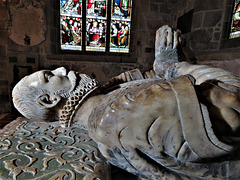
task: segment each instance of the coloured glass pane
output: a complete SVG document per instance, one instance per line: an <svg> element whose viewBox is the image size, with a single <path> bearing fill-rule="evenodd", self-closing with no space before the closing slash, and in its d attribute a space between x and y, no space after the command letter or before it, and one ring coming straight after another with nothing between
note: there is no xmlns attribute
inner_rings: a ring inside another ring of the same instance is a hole
<svg viewBox="0 0 240 180"><path fill-rule="evenodd" d="M240 0L235 0L234 8L233 13L232 19L231 30L229 38L235 38L240 37Z"/></svg>
<svg viewBox="0 0 240 180"><path fill-rule="evenodd" d="M86 50L89 51L105 51L106 31L106 20L104 20L88 18L87 21L87 36L86 41L87 39L87 45Z"/></svg>
<svg viewBox="0 0 240 180"><path fill-rule="evenodd" d="M89 51L105 51L106 49L106 34L107 14L107 4L106 0L87 0L86 6L86 50Z"/></svg>
<svg viewBox="0 0 240 180"><path fill-rule="evenodd" d="M130 40L131 15L132 13L132 0L60 0L60 29L61 49L66 50L74 50L79 51L83 50L90 51L99 51L106 52L106 50L112 52L127 53L129 52ZM112 3L111 5L111 9L107 10L108 3ZM109 44L109 49L106 49L106 44L110 43ZM107 17L108 12L111 16ZM83 19L87 21L83 23ZM110 39L106 39L106 37L110 37ZM110 27L107 27L109 22ZM81 47L84 45L86 47ZM84 4L84 7L81 6Z"/></svg>
<svg viewBox="0 0 240 180"><path fill-rule="evenodd" d="M107 5L106 0L86 0L87 2L87 13L86 11L88 18L89 16L100 17L106 17L106 13L107 15L106 11Z"/></svg>
<svg viewBox="0 0 240 180"><path fill-rule="evenodd" d="M132 1L130 0L113 0L112 3L112 8L111 27L111 31L110 38L111 36L110 45L110 52L128 53L129 52L130 38L131 15L132 11Z"/></svg>
<svg viewBox="0 0 240 180"><path fill-rule="evenodd" d="M60 0L60 11L61 15L63 14L67 15L65 14L70 15L81 15L82 7L81 9L82 5L82 0Z"/></svg>
<svg viewBox="0 0 240 180"><path fill-rule="evenodd" d="M81 14L82 0L60 0L60 20L61 24L60 28L61 34L60 32L61 45L61 49L66 50L82 50L82 42L81 44L82 36L82 16Z"/></svg>

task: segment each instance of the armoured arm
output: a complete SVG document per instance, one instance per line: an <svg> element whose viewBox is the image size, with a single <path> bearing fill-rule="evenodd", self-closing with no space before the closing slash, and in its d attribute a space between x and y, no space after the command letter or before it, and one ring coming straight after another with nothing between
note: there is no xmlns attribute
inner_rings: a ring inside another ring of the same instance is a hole
<svg viewBox="0 0 240 180"><path fill-rule="evenodd" d="M227 71L220 68L211 67L206 65L193 65L186 62L181 62L177 64L173 74L174 74L174 78L176 78L182 75L189 74L195 78L196 80L195 84L198 85L202 84L202 83L210 80L214 80L221 81L222 83L238 87L240 87L240 78L235 76L231 73Z"/></svg>
<svg viewBox="0 0 240 180"><path fill-rule="evenodd" d="M168 26L163 26L157 30L156 34L155 51L155 59L154 63L153 68L156 74L156 76L161 77L167 80L174 79L182 75L190 74L192 76L196 79L196 85L199 85L204 82L211 80L215 80L223 82L225 84L232 85L240 88L240 78L236 77L231 73L225 70L218 68L211 67L206 65L193 65L186 62L180 62L179 60L178 47L181 41L180 34L180 30L174 30Z"/></svg>

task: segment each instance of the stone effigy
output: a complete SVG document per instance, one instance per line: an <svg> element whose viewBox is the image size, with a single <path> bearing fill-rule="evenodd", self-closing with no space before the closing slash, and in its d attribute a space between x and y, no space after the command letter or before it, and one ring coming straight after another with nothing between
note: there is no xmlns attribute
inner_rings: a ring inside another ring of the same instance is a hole
<svg viewBox="0 0 240 180"><path fill-rule="evenodd" d="M72 71L68 72L65 68L59 68L53 71L39 71L22 79L13 90L13 101L17 109L27 118L40 121L51 121L58 118L62 127L81 127L87 129L90 136L97 144L101 153L110 163L138 176L143 179L238 179L240 175L238 171L240 161L238 156L240 117L240 79L229 72L220 69L207 66L192 65L186 62L179 62L177 48L180 41L180 32L174 30L168 26L163 26L157 31L156 40L155 61L153 67L154 71L147 72L144 76L149 78L144 79L140 72L136 70L124 73L114 78L108 83L103 86L98 86L96 81L86 75L77 73Z"/></svg>

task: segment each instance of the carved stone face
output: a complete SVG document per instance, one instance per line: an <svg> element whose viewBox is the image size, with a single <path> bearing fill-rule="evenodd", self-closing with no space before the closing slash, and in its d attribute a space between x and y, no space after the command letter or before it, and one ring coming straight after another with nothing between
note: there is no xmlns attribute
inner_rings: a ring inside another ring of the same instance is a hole
<svg viewBox="0 0 240 180"><path fill-rule="evenodd" d="M76 76L74 72L72 71L70 71L67 75L67 71L65 68L61 67L62 68L58 68L53 71L48 70L44 70L36 72L26 77L25 81L24 79L24 84L29 85L27 86L38 88L36 89L41 89L46 90L51 93L61 92L64 93L68 93L74 89L76 82Z"/></svg>
<svg viewBox="0 0 240 180"><path fill-rule="evenodd" d="M66 98L70 96L77 87L78 83L81 79L79 74L73 71L68 72L65 68L61 67L56 69L52 71L48 70L44 70L36 72L24 78L14 87L13 92L13 102L15 106L19 111L21 113L26 117L30 119L38 118L39 119L46 119L49 115L51 111L52 115L54 112L52 108L56 107L62 98Z"/></svg>

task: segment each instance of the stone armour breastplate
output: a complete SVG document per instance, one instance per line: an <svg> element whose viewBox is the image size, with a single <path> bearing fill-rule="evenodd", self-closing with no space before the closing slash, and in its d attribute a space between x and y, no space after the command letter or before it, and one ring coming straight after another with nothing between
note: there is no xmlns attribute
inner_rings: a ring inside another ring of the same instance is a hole
<svg viewBox="0 0 240 180"><path fill-rule="evenodd" d="M211 141L209 137L208 131L205 126L204 117L192 83L187 76L182 76L177 79L172 81L162 83L161 79L143 80L123 84L120 89L113 91L105 101L94 109L89 118L89 131L90 135L98 144L100 150L103 154L112 164L125 168L130 172L138 174L144 173L150 176L158 177L159 171L148 173L148 167L155 166L149 162L144 158L148 157L156 162L165 166L176 164L175 160L182 162L193 162L201 159L224 155L231 150L230 146L223 144L217 144ZM189 171L187 169L176 167L171 167L178 171ZM139 156L139 152L145 154L145 156ZM136 172L136 169L142 169L141 172ZM170 158L162 157L162 153Z"/></svg>

